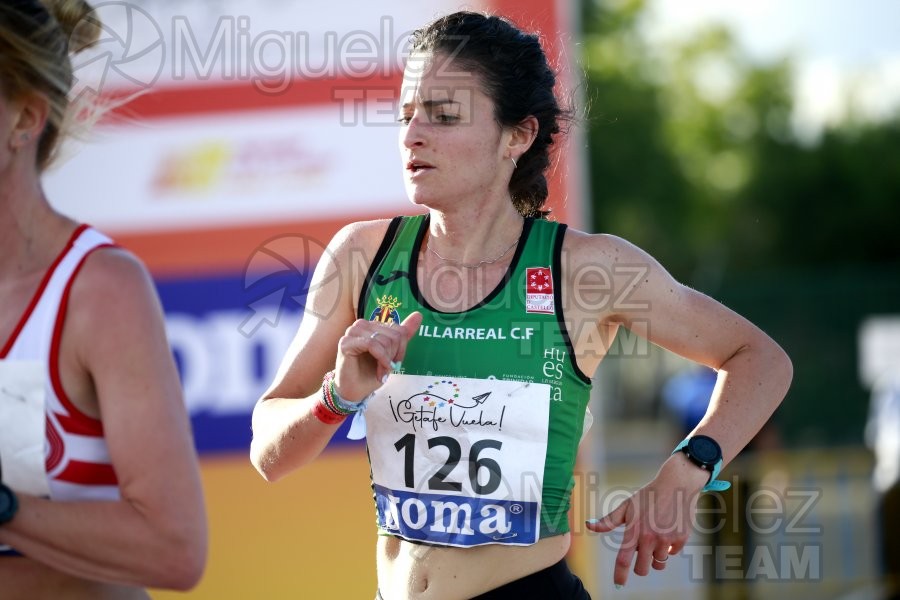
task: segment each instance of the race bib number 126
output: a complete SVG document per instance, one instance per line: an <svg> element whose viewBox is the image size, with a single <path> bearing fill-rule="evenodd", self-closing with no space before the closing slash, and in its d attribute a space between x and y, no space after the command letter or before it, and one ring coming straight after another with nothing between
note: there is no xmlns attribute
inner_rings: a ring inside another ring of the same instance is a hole
<svg viewBox="0 0 900 600"><path fill-rule="evenodd" d="M370 403L366 413L367 437L375 492L379 528L409 540L464 547L488 544L530 545L538 540L544 466L547 450L550 397L550 385L512 381L393 374Z"/></svg>

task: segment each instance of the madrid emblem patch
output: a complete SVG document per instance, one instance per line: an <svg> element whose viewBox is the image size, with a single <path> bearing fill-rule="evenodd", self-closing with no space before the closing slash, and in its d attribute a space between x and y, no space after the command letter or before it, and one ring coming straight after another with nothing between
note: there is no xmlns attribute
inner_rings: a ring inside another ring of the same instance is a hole
<svg viewBox="0 0 900 600"><path fill-rule="evenodd" d="M552 314L555 312L553 282L552 274L549 267L534 267L526 269L526 280L525 301L526 313Z"/></svg>

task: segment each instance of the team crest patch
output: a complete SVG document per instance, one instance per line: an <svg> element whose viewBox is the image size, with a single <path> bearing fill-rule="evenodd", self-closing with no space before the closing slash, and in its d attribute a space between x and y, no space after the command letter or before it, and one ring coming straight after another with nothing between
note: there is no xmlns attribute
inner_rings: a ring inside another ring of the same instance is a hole
<svg viewBox="0 0 900 600"><path fill-rule="evenodd" d="M550 268L546 267L526 268L526 292L525 305L527 313L553 314L555 312L553 284L552 276Z"/></svg>
<svg viewBox="0 0 900 600"><path fill-rule="evenodd" d="M387 294L376 300L377 308L373 310L368 320L383 323L392 323L400 324L400 316L396 309L402 306L401 302L396 298Z"/></svg>

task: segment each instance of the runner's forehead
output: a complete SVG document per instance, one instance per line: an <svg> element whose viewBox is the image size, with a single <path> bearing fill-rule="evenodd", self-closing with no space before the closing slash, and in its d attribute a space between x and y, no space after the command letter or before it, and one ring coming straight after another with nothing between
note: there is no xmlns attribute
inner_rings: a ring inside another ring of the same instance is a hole
<svg viewBox="0 0 900 600"><path fill-rule="evenodd" d="M431 55L416 54L411 56L404 71L403 83L400 92L399 105L403 108L410 108L417 104L430 108L439 105L468 104L472 102L478 83L477 77L470 72L458 70L449 62L432 60Z"/></svg>

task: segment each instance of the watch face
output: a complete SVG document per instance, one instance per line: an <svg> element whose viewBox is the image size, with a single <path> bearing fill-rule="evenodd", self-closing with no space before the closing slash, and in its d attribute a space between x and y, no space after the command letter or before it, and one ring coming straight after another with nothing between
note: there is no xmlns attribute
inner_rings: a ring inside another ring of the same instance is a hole
<svg viewBox="0 0 900 600"><path fill-rule="evenodd" d="M721 457L721 451L717 443L707 436L695 436L689 441L688 450L691 455L699 462L710 466L716 463Z"/></svg>
<svg viewBox="0 0 900 600"><path fill-rule="evenodd" d="M10 521L15 515L18 509L18 501L13 491L4 484L0 483L0 526Z"/></svg>
<svg viewBox="0 0 900 600"><path fill-rule="evenodd" d="M10 512L13 506L13 499L10 492L6 486L0 486L0 522L3 522L5 515Z"/></svg>

